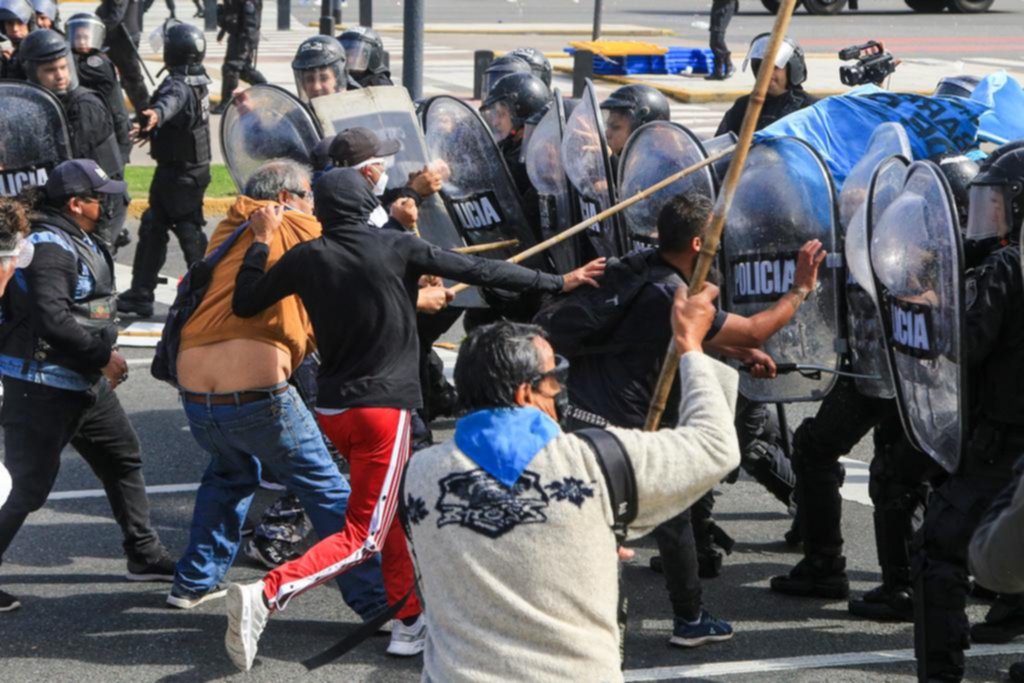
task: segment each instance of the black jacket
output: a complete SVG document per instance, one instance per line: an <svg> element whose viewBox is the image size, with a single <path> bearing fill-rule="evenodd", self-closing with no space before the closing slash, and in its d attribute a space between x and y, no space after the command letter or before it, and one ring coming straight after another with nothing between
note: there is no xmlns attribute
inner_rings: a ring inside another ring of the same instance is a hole
<svg viewBox="0 0 1024 683"><path fill-rule="evenodd" d="M210 81L204 70L200 67L173 67L152 96L149 106L159 114L158 127L152 132L151 155L157 162L158 167L172 170L180 177L190 177L199 185L207 185L210 181L211 139L209 121L209 101L208 86Z"/></svg>
<svg viewBox="0 0 1024 683"><path fill-rule="evenodd" d="M106 54L98 51L87 54L75 54L76 66L81 85L94 91L101 97L111 115L115 134L124 164L128 162L132 144L129 136L132 124L125 102L125 97L114 65Z"/></svg>
<svg viewBox="0 0 1024 683"><path fill-rule="evenodd" d="M310 316L322 361L318 379L318 406L329 408L368 407L419 408L422 404L418 366L419 354L415 312L419 276L433 274L476 285L493 285L515 290L538 289L554 292L562 290L564 278L497 261L460 255L437 248L407 232L370 228L366 222L377 201L364 178L353 169L335 169L322 176L315 184L316 214L324 229L323 237L291 248L267 273L263 273L269 248L255 242L247 252L236 281L232 307L236 316L251 317L289 294L298 294Z"/></svg>
<svg viewBox="0 0 1024 683"><path fill-rule="evenodd" d="M784 94L777 97L767 96L756 126L755 130L759 130L794 112L814 104L818 100L800 87L787 90ZM725 114L716 132L716 136L722 135L730 131L738 135L746 112L749 95L744 95L736 100L732 107Z"/></svg>
<svg viewBox="0 0 1024 683"><path fill-rule="evenodd" d="M134 42L138 43L141 32L141 10L138 0L103 0L96 11L97 16L102 20L105 26L108 44L115 34L119 34L121 30L118 25L122 23Z"/></svg>
<svg viewBox="0 0 1024 683"><path fill-rule="evenodd" d="M16 279L9 284L3 301L4 321L2 352L9 356L48 362L76 371L90 379L99 379L101 369L108 363L117 334L112 310L107 321L84 322L81 311L90 301L98 304L113 303L113 265L108 252L96 240L91 240L69 219L58 211L44 210L32 218L35 253L30 267L17 271ZM76 255L76 250L85 250L92 255L87 264ZM41 228L42 223L55 230Z"/></svg>
<svg viewBox="0 0 1024 683"><path fill-rule="evenodd" d="M72 91L59 97L67 116L73 158L94 159L109 176L117 179L122 179L125 164L111 114L105 103L99 94L87 88L79 86Z"/></svg>

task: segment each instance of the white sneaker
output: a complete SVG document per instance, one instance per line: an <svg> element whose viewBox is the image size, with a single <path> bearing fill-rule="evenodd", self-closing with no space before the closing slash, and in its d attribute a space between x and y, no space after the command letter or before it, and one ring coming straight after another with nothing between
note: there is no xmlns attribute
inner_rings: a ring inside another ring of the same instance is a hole
<svg viewBox="0 0 1024 683"><path fill-rule="evenodd" d="M407 626L399 619L392 620L392 631L387 653L396 656L410 657L419 654L424 650L427 630L425 621L421 613L412 625Z"/></svg>
<svg viewBox="0 0 1024 683"><path fill-rule="evenodd" d="M258 648L258 641L265 627L270 611L263 599L264 581L248 584L230 584L228 588L227 603L228 626L225 636L225 646L232 661L241 671L249 671L252 667Z"/></svg>

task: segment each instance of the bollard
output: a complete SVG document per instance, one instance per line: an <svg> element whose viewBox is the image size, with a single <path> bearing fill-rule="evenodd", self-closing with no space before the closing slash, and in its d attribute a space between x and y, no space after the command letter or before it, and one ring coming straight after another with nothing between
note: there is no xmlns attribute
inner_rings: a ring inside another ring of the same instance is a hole
<svg viewBox="0 0 1024 683"><path fill-rule="evenodd" d="M476 50L474 54L473 98L478 100L483 98L483 90L482 92L484 73L493 61L495 56L493 51L489 50Z"/></svg>
<svg viewBox="0 0 1024 683"><path fill-rule="evenodd" d="M424 0L406 0L404 7L403 38L403 72L402 81L414 101L422 98L423 80L424 7Z"/></svg>
<svg viewBox="0 0 1024 683"><path fill-rule="evenodd" d="M359 15L359 24L366 27L372 27L372 0L360 0Z"/></svg>
<svg viewBox="0 0 1024 683"><path fill-rule="evenodd" d="M204 0L204 31L217 31L218 27L216 22L217 12L217 0Z"/></svg>
<svg viewBox="0 0 1024 683"><path fill-rule="evenodd" d="M335 23L333 15L332 0L321 0L321 13L319 25L319 34L324 35L333 36L335 31Z"/></svg>
<svg viewBox="0 0 1024 683"><path fill-rule="evenodd" d="M342 0L334 0L333 9L333 17L335 26L340 26L342 22Z"/></svg>
<svg viewBox="0 0 1024 683"><path fill-rule="evenodd" d="M602 27L602 10L603 0L595 0L594 9L592 40L596 41L600 38Z"/></svg>
<svg viewBox="0 0 1024 683"><path fill-rule="evenodd" d="M593 78L593 60L594 56L592 52L585 50L578 50L574 53L573 72L573 97L577 98L581 97L586 86L586 80Z"/></svg>
<svg viewBox="0 0 1024 683"><path fill-rule="evenodd" d="M278 13L277 18L277 29L281 31L286 31L290 29L291 0L277 0L277 9Z"/></svg>

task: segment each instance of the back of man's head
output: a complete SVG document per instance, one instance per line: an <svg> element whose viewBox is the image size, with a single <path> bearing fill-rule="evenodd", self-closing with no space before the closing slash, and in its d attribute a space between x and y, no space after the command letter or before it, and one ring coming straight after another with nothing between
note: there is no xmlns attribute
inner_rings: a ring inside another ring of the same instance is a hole
<svg viewBox="0 0 1024 683"><path fill-rule="evenodd" d="M475 329L461 345L454 372L455 384L461 407L467 412L490 408L517 407L515 396L518 386L535 381L540 376L543 361L540 349L536 345L536 338L545 338L545 333L540 326L502 321Z"/></svg>
<svg viewBox="0 0 1024 683"><path fill-rule="evenodd" d="M702 195L691 193L677 195L662 207L657 219L658 247L659 251L670 253L684 253L691 250L694 238L702 237L713 207L711 200Z"/></svg>
<svg viewBox="0 0 1024 683"><path fill-rule="evenodd" d="M19 241L30 229L25 205L16 198L8 197L0 197L0 251L6 251L13 250L17 245Z"/></svg>
<svg viewBox="0 0 1024 683"><path fill-rule="evenodd" d="M276 200L281 191L287 191L293 194L300 194L306 192L310 182L310 170L305 166L295 161L287 159L276 159L265 163L252 174L246 183L244 191L245 196L258 200Z"/></svg>

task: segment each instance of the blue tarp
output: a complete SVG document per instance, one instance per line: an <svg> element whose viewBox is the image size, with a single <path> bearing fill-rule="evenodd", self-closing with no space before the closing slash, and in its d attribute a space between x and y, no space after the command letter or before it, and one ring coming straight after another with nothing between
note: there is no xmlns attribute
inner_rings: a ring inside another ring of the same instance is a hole
<svg viewBox="0 0 1024 683"><path fill-rule="evenodd" d="M981 115L977 139L1001 144L1024 138L1024 91L1018 81L1011 77L1004 71L999 71L984 78L973 93L971 99L987 106L990 110Z"/></svg>

